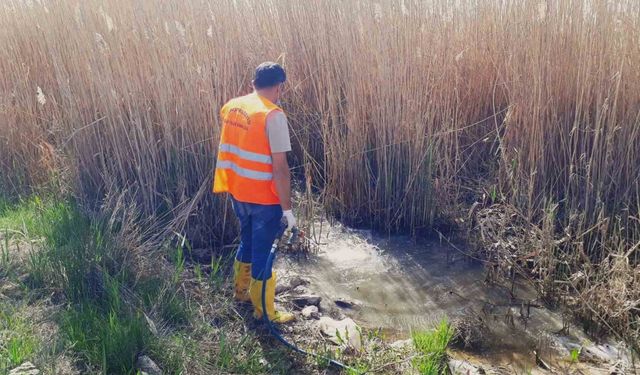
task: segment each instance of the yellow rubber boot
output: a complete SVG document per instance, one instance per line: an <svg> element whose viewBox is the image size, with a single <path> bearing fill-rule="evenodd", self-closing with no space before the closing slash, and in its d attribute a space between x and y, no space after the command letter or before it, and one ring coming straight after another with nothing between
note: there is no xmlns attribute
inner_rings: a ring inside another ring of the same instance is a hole
<svg viewBox="0 0 640 375"><path fill-rule="evenodd" d="M295 320L295 316L291 313L278 311L275 310L275 291L276 277L275 273L272 273L272 277L266 281L265 302L268 318L274 323L286 323ZM251 300L254 307L254 317L257 319L263 319L262 298L262 293L263 281L251 278L250 292Z"/></svg>
<svg viewBox="0 0 640 375"><path fill-rule="evenodd" d="M235 260L234 263L234 297L236 301L243 302L250 302L251 298L249 294L249 288L251 280L251 263L246 263Z"/></svg>

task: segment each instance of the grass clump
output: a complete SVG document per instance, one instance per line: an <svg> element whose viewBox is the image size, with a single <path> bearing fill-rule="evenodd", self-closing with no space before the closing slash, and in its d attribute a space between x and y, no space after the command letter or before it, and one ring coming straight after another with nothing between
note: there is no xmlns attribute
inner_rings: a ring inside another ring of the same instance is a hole
<svg viewBox="0 0 640 375"><path fill-rule="evenodd" d="M107 223L101 220L93 220L83 213L78 205L71 200L58 200L34 198L11 204L5 202L0 205L0 226L5 234L2 247L3 261L6 257L27 276L24 283L35 297L43 290L53 291L64 302L63 307L53 318L59 326L60 336L66 343L66 347L72 348L89 367L106 374L135 374L136 356L149 347L152 339L149 329L132 290L134 278L125 257L124 249ZM19 319L7 309L0 311L3 331L11 332L0 346L2 367L18 366L33 355L37 341L29 334L30 323ZM22 242L32 245L27 252L18 249L25 246ZM169 309L178 310L175 303L170 303Z"/></svg>
<svg viewBox="0 0 640 375"><path fill-rule="evenodd" d="M106 310L101 307L95 307L85 303L68 310L63 313L61 328L68 342L73 344L73 349L82 355L88 363L98 365L104 373L130 374L135 372L135 364L137 355L147 348L150 342L150 333L143 316L131 312L126 309L116 309Z"/></svg>
<svg viewBox="0 0 640 375"><path fill-rule="evenodd" d="M447 366L446 362L447 358L446 350L454 334L454 330L445 318L443 319L433 331L421 332L413 332L412 338L415 348L419 355L413 362L413 367L423 375L436 375L444 373Z"/></svg>
<svg viewBox="0 0 640 375"><path fill-rule="evenodd" d="M32 361L34 356L37 352L39 343L35 335L29 322L24 315L13 306L6 303L0 303L0 373L4 373L28 360Z"/></svg>
<svg viewBox="0 0 640 375"><path fill-rule="evenodd" d="M105 224L98 220L91 220L81 212L77 205L69 200L42 206L38 216L40 231L45 239L38 267L31 267L30 276L37 275L48 284L62 291L68 303L67 308L62 311L60 318L61 333L71 346L90 364L98 368L104 373L117 373L122 374L135 373L135 359L150 343L151 335L143 316L135 304L123 298L131 284L132 276L124 263L123 250Z"/></svg>
<svg viewBox="0 0 640 375"><path fill-rule="evenodd" d="M140 244L123 234L123 227L108 220L89 216L72 200L31 199L1 206L0 221L5 228L17 228L8 236L2 237L2 257L11 259L12 273L0 272L0 287L5 281L19 286L21 296L16 296L16 302L28 297L30 302L55 301L54 314L43 314L47 323L55 324L55 347L44 353L36 334L38 324L20 317L11 304L0 306L0 375L25 361L31 361L40 368L55 367L58 356L70 353L82 372L110 374L137 374L136 361L141 354L149 355L165 373L185 373L204 374L226 372L259 374L273 370L277 373L285 373L281 352L263 349L255 344L257 337L251 333L239 333L243 323L234 324L225 320L223 328L214 328L209 321L232 317L227 298L219 292L221 288L227 288L227 257L215 256L205 273L201 266L198 270L186 261L186 255L190 250L188 242L183 239L177 247L167 244L161 257L138 264L134 254ZM15 250L24 243L32 244L32 249Z"/></svg>
<svg viewBox="0 0 640 375"><path fill-rule="evenodd" d="M7 233L12 235L21 234L25 236L32 234L36 235L39 234L38 218L38 212L43 206L42 200L38 197L15 202L0 198L0 229L3 233L3 235Z"/></svg>

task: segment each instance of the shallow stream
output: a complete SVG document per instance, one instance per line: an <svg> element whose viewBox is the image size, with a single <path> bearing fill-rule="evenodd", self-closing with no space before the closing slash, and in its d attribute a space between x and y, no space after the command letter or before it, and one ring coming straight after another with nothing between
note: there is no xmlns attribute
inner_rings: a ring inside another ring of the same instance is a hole
<svg viewBox="0 0 640 375"><path fill-rule="evenodd" d="M409 338L412 330L430 329L445 317L450 321L468 319L483 327L481 341L471 350L458 352L459 358L472 363L511 369L514 373L540 367L536 357L555 366L563 366L570 356L572 348L583 346L590 341L581 330L565 322L561 313L543 307L532 287L522 280L506 285L485 282L486 272L482 264L465 256L458 246L435 240L415 242L409 238L399 236L387 238L375 235L368 231L357 231L338 226L325 227L323 231L311 236L320 244L317 253L305 255L290 253L280 254L275 266L281 278L302 277L310 281L309 290L331 303L337 300L344 300L355 305L340 310L362 326L369 328L381 328L391 341Z"/></svg>

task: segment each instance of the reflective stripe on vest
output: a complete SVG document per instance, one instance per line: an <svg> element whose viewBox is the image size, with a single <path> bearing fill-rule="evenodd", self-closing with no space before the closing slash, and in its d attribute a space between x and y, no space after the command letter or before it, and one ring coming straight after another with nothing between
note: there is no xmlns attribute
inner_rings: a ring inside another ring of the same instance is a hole
<svg viewBox="0 0 640 375"><path fill-rule="evenodd" d="M216 165L216 169L230 169L240 176L251 179L263 181L269 181L273 179L272 173L256 171L241 167L232 161L226 160L219 160Z"/></svg>
<svg viewBox="0 0 640 375"><path fill-rule="evenodd" d="M234 145L222 143L219 147L219 151L232 153L241 158L251 161L267 164L272 164L272 160L271 156L256 153L244 150Z"/></svg>

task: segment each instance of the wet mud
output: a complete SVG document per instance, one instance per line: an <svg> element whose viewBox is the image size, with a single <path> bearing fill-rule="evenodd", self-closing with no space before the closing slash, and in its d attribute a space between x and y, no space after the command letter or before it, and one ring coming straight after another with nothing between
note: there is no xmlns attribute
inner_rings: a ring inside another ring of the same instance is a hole
<svg viewBox="0 0 640 375"><path fill-rule="evenodd" d="M604 368L608 370L618 362L628 367L631 360L619 344L613 342L595 343L560 310L549 309L540 301L534 288L526 280L516 279L507 285L487 282L483 263L466 255L463 246L436 240L414 241L407 236L384 237L365 231L352 230L338 225L329 227L325 225L322 232L310 235L318 246L316 252L307 253L282 251L278 256L275 267L283 279L303 278L309 282L306 287L315 294L320 295L324 302L364 327L382 329L390 341L410 338L412 331L430 329L444 318L458 326L462 334L451 354L455 360L471 364L476 368L494 368L494 373L535 373L565 373L561 369L571 368L578 373L597 373ZM589 347L593 351L613 349L606 353L600 353L590 360L581 352L588 352ZM578 366L574 357L579 350L583 364ZM593 365L588 369L587 362Z"/></svg>

